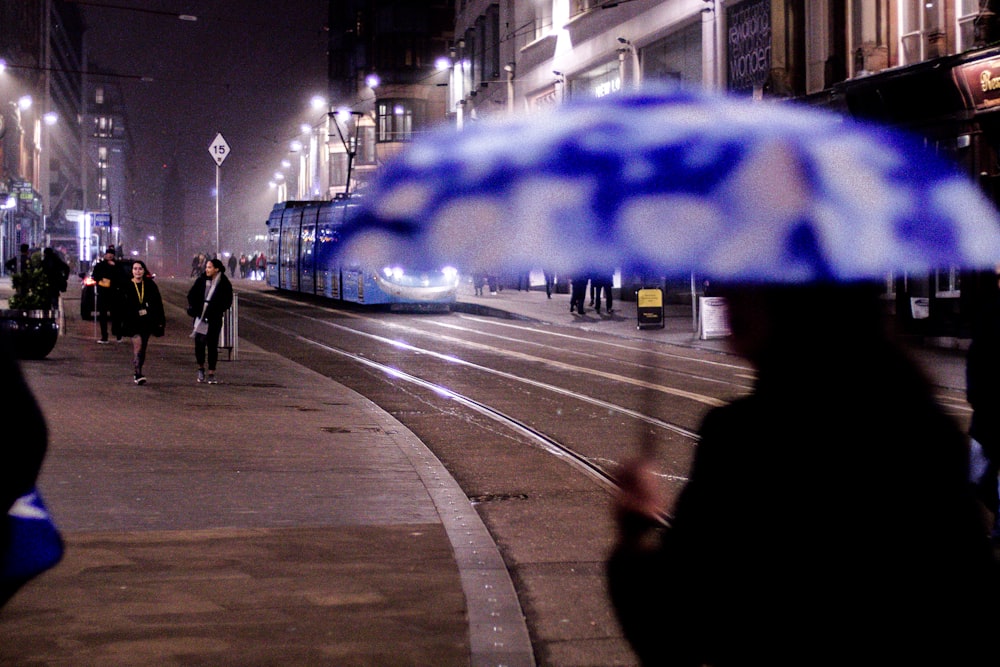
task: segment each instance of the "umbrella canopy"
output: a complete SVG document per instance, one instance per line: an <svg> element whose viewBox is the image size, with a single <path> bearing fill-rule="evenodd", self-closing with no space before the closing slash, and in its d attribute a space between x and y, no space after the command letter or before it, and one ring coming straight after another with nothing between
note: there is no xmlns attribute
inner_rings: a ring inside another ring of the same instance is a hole
<svg viewBox="0 0 1000 667"><path fill-rule="evenodd" d="M391 262L403 257L433 265L449 264L464 270L502 271L544 267L568 275L600 267L619 267L632 273L679 275L696 272L723 280L788 283L869 280L894 271L926 271L943 267L988 268L1000 262L1000 215L974 184L916 140L887 128L861 124L834 114L780 102L751 102L677 89L647 90L574 104L530 116L467 125L465 131L443 130L429 133L385 166L362 204L362 212L344 232L345 256L371 262Z"/></svg>

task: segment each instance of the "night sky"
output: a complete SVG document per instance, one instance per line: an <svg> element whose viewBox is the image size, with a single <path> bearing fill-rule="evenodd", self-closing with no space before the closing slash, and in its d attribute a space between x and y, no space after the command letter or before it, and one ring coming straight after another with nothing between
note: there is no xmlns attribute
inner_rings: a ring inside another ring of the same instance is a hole
<svg viewBox="0 0 1000 667"><path fill-rule="evenodd" d="M219 223L222 250L239 253L251 250L248 238L261 231L276 196L267 186L303 122L314 124L323 116L308 107L311 96L326 93L327 0L81 0L91 69L100 67L116 74L109 79L121 85L127 103L127 126L132 138L136 169L132 185L139 192L133 220L118 220L124 229L140 229L139 235L160 233L161 225L184 225L185 245L175 250L186 262L192 252L211 249L215 244L216 222L215 186L217 166L208 148L220 131L231 149L219 172L221 187ZM178 210L172 203L182 197L184 214L182 220L164 219L164 203L169 198L168 211ZM197 21L180 20L177 15L197 16Z"/></svg>

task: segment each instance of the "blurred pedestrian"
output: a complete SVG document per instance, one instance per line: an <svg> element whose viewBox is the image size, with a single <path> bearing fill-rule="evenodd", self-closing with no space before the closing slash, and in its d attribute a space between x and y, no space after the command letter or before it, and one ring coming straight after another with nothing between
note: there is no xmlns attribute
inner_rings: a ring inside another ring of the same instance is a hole
<svg viewBox="0 0 1000 667"><path fill-rule="evenodd" d="M549 270L543 270L543 272L545 283L545 287L547 298L551 299L552 294L554 287L555 282L554 273Z"/></svg>
<svg viewBox="0 0 1000 667"><path fill-rule="evenodd" d="M573 313L575 308L578 314L583 315L585 311L584 303L586 296L589 279L587 274L575 276L571 279L571 289L570 312Z"/></svg>
<svg viewBox="0 0 1000 667"><path fill-rule="evenodd" d="M967 354L966 377L967 399L973 411L969 430L971 453L971 476L977 495L990 517L991 538L1000 543L1000 460L1000 281L1000 276L992 273L982 286L982 294L973 325L970 343Z"/></svg>
<svg viewBox="0 0 1000 667"><path fill-rule="evenodd" d="M235 254L230 254L228 261L228 266L229 274L235 277L238 263L238 261Z"/></svg>
<svg viewBox="0 0 1000 667"><path fill-rule="evenodd" d="M257 256L256 263L257 279L264 280L266 276L266 261L264 253L260 252Z"/></svg>
<svg viewBox="0 0 1000 667"><path fill-rule="evenodd" d="M164 334L166 322L162 300L159 290L145 264L140 260L130 260L131 279L122 290L121 307L121 333L132 340L133 354L132 362L135 385L142 385L147 382L143 371L150 337L155 336L159 337Z"/></svg>
<svg viewBox="0 0 1000 667"><path fill-rule="evenodd" d="M18 273L22 273L29 267L30 261L30 249L28 244L22 243L19 248L19 255L9 258L5 264L5 268L8 274Z"/></svg>
<svg viewBox="0 0 1000 667"><path fill-rule="evenodd" d="M50 305L52 310L58 310L60 296L68 287L68 280L70 273L70 267L50 246L43 249L42 268L48 285Z"/></svg>
<svg viewBox="0 0 1000 667"><path fill-rule="evenodd" d="M666 526L659 518L665 509L647 457L625 467L620 477L624 486L616 505L619 538L608 565L609 589L624 632L645 665L997 665L995 638L1000 616L1000 584L995 560L968 479L968 452L964 435L936 401L930 383L885 331L877 286L747 287L726 290L733 347L757 368L753 392L705 415L688 479Z"/></svg>
<svg viewBox="0 0 1000 667"><path fill-rule="evenodd" d="M248 259L245 253L240 255L239 262L239 274L241 279L245 279L247 277L247 273Z"/></svg>
<svg viewBox="0 0 1000 667"><path fill-rule="evenodd" d="M213 259L207 261L204 274L198 277L187 294L188 314L196 319L196 327L193 333L195 341L195 353L198 369L196 378L199 383L217 384L216 371L218 356L218 344L225 312L231 307L233 299L233 290L230 282L225 274L225 266L221 260ZM206 359L208 372L206 376Z"/></svg>
<svg viewBox="0 0 1000 667"><path fill-rule="evenodd" d="M120 291L123 281L122 269L117 264L115 246L107 246L104 256L93 268L92 277L95 282L95 308L100 326L101 337L97 342L101 344L109 344L109 323L111 328L111 332L120 343L122 339L118 311Z"/></svg>
<svg viewBox="0 0 1000 667"><path fill-rule="evenodd" d="M613 313L613 298L612 294L613 286L613 271L598 271L592 278L593 299L592 304L599 315L601 312L601 302L603 297L606 305L606 311L609 316Z"/></svg>

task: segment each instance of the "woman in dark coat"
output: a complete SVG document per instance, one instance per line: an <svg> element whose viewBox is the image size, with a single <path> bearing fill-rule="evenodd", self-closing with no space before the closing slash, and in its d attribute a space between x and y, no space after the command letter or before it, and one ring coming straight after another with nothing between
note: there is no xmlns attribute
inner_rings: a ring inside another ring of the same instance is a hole
<svg viewBox="0 0 1000 667"><path fill-rule="evenodd" d="M124 336L131 338L133 347L133 361L134 381L136 385L146 384L143 367L147 352L149 337L154 336L163 336L165 329L165 315L161 295L146 266L141 260L132 260L130 264L130 280L121 288L120 309L121 330Z"/></svg>
<svg viewBox="0 0 1000 667"><path fill-rule="evenodd" d="M608 566L610 593L624 631L645 665L996 665L996 633L1000 595L996 564L968 478L968 450L965 436L935 400L929 381L884 332L877 291L866 286L832 287L745 287L727 292L733 346L758 369L753 393L707 413L688 482L679 496L668 528L654 519L663 510L649 466L637 462L623 471L624 489L616 505L620 536Z"/></svg>
<svg viewBox="0 0 1000 667"><path fill-rule="evenodd" d="M218 344L225 312L231 307L233 299L232 285L225 274L225 266L221 260L214 258L206 263L205 272L197 278L188 293L188 314L193 317L202 319L208 325L205 331L195 331L195 354L198 367L197 382L218 383L215 374L218 356ZM208 375L205 374L206 356L208 365Z"/></svg>

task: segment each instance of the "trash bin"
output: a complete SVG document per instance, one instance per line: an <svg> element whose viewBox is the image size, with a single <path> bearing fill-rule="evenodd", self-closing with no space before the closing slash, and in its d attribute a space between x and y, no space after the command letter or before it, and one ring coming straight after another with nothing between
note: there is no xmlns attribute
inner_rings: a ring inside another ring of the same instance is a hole
<svg viewBox="0 0 1000 667"><path fill-rule="evenodd" d="M658 288L642 288L637 291L637 319L638 317L637 329L658 328L662 328L665 326L664 322L663 289Z"/></svg>
<svg viewBox="0 0 1000 667"><path fill-rule="evenodd" d="M224 313L222 326L220 334L218 347L227 351L229 361L238 359L238 295L234 293L231 307Z"/></svg>

